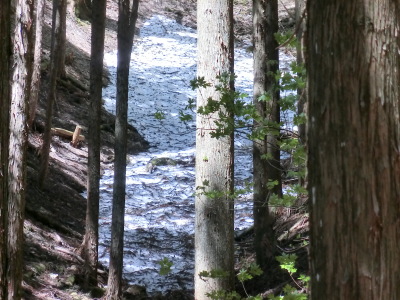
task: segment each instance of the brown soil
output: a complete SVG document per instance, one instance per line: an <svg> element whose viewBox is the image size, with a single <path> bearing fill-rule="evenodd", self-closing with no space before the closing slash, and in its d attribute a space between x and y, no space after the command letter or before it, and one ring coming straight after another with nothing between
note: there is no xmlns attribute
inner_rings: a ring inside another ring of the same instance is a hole
<svg viewBox="0 0 400 300"><path fill-rule="evenodd" d="M47 67L49 54L51 14L51 0L46 2L45 24L43 39L44 44L41 97L37 116L33 130L29 137L28 160L28 178L26 212L24 257L25 261L23 287L24 291L23 299L92 299L101 297L102 289L98 288L87 291L82 289L81 271L82 261L78 252L84 231L86 202L81 193L85 190L87 170L87 142L82 142L78 148L71 147L69 140L54 136L51 147L49 175L44 188L40 189L37 182L41 140L44 124L46 89L48 76ZM70 10L67 19L67 77L58 82L58 90L52 127L59 127L73 131L76 125L82 126L84 135L87 134L88 97L90 46L90 23L77 19ZM174 19L187 26L196 28L196 0L142 0L140 6L138 28L146 19L155 14L160 14ZM239 43L245 45L251 45L251 0L235 0L236 37ZM113 131L114 117L103 110L102 119L102 163L105 168L113 159ZM106 51L116 50L116 32L118 8L115 0L111 0L107 5ZM130 127L128 141L129 153L136 153L148 149L148 144L138 133L135 128ZM282 26L293 25L293 0L284 0L280 8ZM165 299L186 299L190 296L177 292L162 298ZM106 284L107 275L105 271L99 275L100 286ZM143 294L135 297L130 294L131 299L146 299ZM105 70L104 83L108 82Z"/></svg>

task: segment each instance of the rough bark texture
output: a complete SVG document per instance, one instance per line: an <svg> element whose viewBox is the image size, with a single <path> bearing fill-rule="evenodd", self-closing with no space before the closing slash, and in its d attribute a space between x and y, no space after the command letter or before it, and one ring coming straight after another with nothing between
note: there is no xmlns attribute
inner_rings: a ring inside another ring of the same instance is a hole
<svg viewBox="0 0 400 300"><path fill-rule="evenodd" d="M32 29L34 45L33 56L33 69L31 85L30 93L28 125L31 130L35 118L36 110L39 96L40 82L41 61L42 43L42 35L43 21L45 0L35 0L34 3L35 7L34 10L33 27Z"/></svg>
<svg viewBox="0 0 400 300"><path fill-rule="evenodd" d="M7 234L4 234L8 231L7 226L8 216L8 160L9 138L9 116L10 94L9 81L10 83L10 68L9 62L11 50L10 45L11 45L10 26L11 20L10 1L0 1L0 87L0 171L0 299L7 299L7 286L6 282L7 260Z"/></svg>
<svg viewBox="0 0 400 300"><path fill-rule="evenodd" d="M32 19L33 5L31 1L12 1L13 20L11 27L12 36L11 34L12 55L11 62L12 68L10 81L11 85L10 122L8 169L8 228L7 261L8 265L7 272L7 300L17 300L21 298L21 289L23 260L23 231L25 204L26 168L27 126L29 95L32 72L31 62L32 52Z"/></svg>
<svg viewBox="0 0 400 300"><path fill-rule="evenodd" d="M217 290L233 290L233 265L234 261L233 250L233 201L227 196L233 191L233 136L217 138L210 137L210 132L215 128L213 120L218 114L211 116L197 116L196 150L196 184L197 192L196 199L195 242L195 299L208 299L205 294ZM233 72L233 1L229 0L199 0L197 8L198 44L198 67L197 76L204 77L207 82L216 82L216 76L226 73ZM197 105L202 106L206 105L209 96L216 100L222 96L212 87L200 89L197 98ZM201 271L222 270L228 273L227 278L215 279L198 277ZM200 187L204 187L206 191L222 192L224 196L212 199L201 193Z"/></svg>
<svg viewBox="0 0 400 300"><path fill-rule="evenodd" d="M98 246L98 229L99 207L100 156L100 128L101 112L102 90L102 80L104 49L105 26L106 6L106 0L93 0L94 7L92 21L91 50L90 79L90 98L89 121L88 144L88 160L87 201L86 222L85 235L83 240L82 255L85 261L85 286L93 285L97 285Z"/></svg>
<svg viewBox="0 0 400 300"><path fill-rule="evenodd" d="M278 124L280 120L279 99L279 92L274 75L277 71L279 67L279 60L278 45L274 35L278 30L278 4L277 0L268 1L266 0L253 0L253 12L254 72L253 101L259 115L265 120ZM254 189L254 224L255 236L254 241L257 263L265 270L274 258L274 247L275 241L273 229L273 220L269 211L268 202L272 193L281 196L282 192L280 165L280 153L278 143L278 136L271 134L267 134L264 138L255 140L253 144L253 167ZM259 97L268 92L272 96L269 102L263 101L259 101ZM279 183L271 189L266 188L269 181L276 181ZM263 125L255 120L254 125L256 130ZM269 155L271 159L262 158L263 155Z"/></svg>
<svg viewBox="0 0 400 300"><path fill-rule="evenodd" d="M400 154L399 112L400 80L400 42L399 27L400 3L394 0L322 1L308 1L307 44L308 55L307 67L309 79L309 121L308 126L309 166L309 188L311 207L310 217L311 229L311 283L312 299L375 299L400 299Z"/></svg>
<svg viewBox="0 0 400 300"><path fill-rule="evenodd" d="M130 59L134 34L138 13L139 0L134 0L131 6L129 0L120 0L119 5L118 34L118 47L117 80L116 112L115 135L115 150L114 173L113 198L110 258L109 276L108 279L108 289L106 298L110 300L120 299L122 295L121 287L122 283L123 251L124 222L126 175L127 135L128 84Z"/></svg>

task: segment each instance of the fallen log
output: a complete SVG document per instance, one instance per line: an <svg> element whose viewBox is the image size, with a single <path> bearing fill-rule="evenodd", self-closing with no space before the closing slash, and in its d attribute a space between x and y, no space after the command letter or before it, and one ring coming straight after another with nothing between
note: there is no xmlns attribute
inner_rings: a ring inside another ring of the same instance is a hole
<svg viewBox="0 0 400 300"><path fill-rule="evenodd" d="M52 128L51 131L53 135L56 135L65 138L72 138L75 132L71 131L61 128ZM76 136L76 140L79 141L84 141L85 139L86 138L82 135L80 134ZM79 126L76 127L80 128Z"/></svg>

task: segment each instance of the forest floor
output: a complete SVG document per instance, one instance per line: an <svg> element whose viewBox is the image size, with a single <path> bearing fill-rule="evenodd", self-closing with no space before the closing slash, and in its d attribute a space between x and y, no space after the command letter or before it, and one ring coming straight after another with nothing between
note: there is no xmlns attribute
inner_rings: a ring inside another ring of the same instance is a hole
<svg viewBox="0 0 400 300"><path fill-rule="evenodd" d="M49 176L43 188L39 188L38 179L41 139L43 133L47 88L51 17L51 1L46 1L46 7L43 38L44 48L43 53L41 94L38 112L29 140L28 157L28 176L25 229L23 299L92 299L101 298L103 289L99 288L84 291L81 273L82 265L79 250L84 232L86 200L82 195L86 188L87 164L87 143L83 142L76 148L72 147L69 140L53 135L50 157ZM59 80L53 122L53 126L73 131L76 125L80 125L83 130L83 135L87 134L89 69L90 57L90 23L76 18L70 9L67 18L67 42L66 77ZM155 14L167 16L186 26L196 28L196 0L144 0L140 2L138 28L149 18ZM238 46L248 47L251 45L251 0L235 0L235 32ZM102 165L105 169L113 160L114 116L103 110L101 123L102 131L102 145L101 155ZM256 293L279 292L285 282L289 282L290 278L279 272L279 268L249 285L247 290ZM111 51L117 48L116 32L118 11L116 0L110 0L107 5L106 40L106 51ZM149 297L138 287L127 287L126 299L191 299L192 295L178 291L165 295ZM300 228L298 232L304 232L308 221L301 214L280 213L285 216L276 226L279 232L283 232L294 226ZM294 0L282 0L280 4L280 19L282 30L294 25ZM141 137L135 128L129 126L128 141L128 150L131 155L148 149L148 142ZM106 285L107 273L106 267L100 266L99 286ZM301 251L302 260L299 264L305 269L307 265L306 250ZM251 258L251 240L246 239L241 242L241 247L250 249ZM105 69L104 84L108 83L107 73Z"/></svg>

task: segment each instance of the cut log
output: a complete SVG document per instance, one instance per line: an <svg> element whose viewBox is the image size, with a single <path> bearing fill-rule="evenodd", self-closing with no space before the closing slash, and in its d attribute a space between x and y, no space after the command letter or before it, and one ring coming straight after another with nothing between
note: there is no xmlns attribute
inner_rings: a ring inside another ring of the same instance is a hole
<svg viewBox="0 0 400 300"><path fill-rule="evenodd" d="M77 125L74 132L72 137L72 141L71 143L74 148L76 147L78 142L79 142L80 132L81 134L81 128L82 130L81 126Z"/></svg>
<svg viewBox="0 0 400 300"><path fill-rule="evenodd" d="M53 135L56 135L65 138L72 138L74 134L74 132L65 129L59 128L52 128L51 131ZM85 139L86 138L82 135L77 135L76 139L78 140L76 141L84 141ZM76 126L79 127L81 126Z"/></svg>

